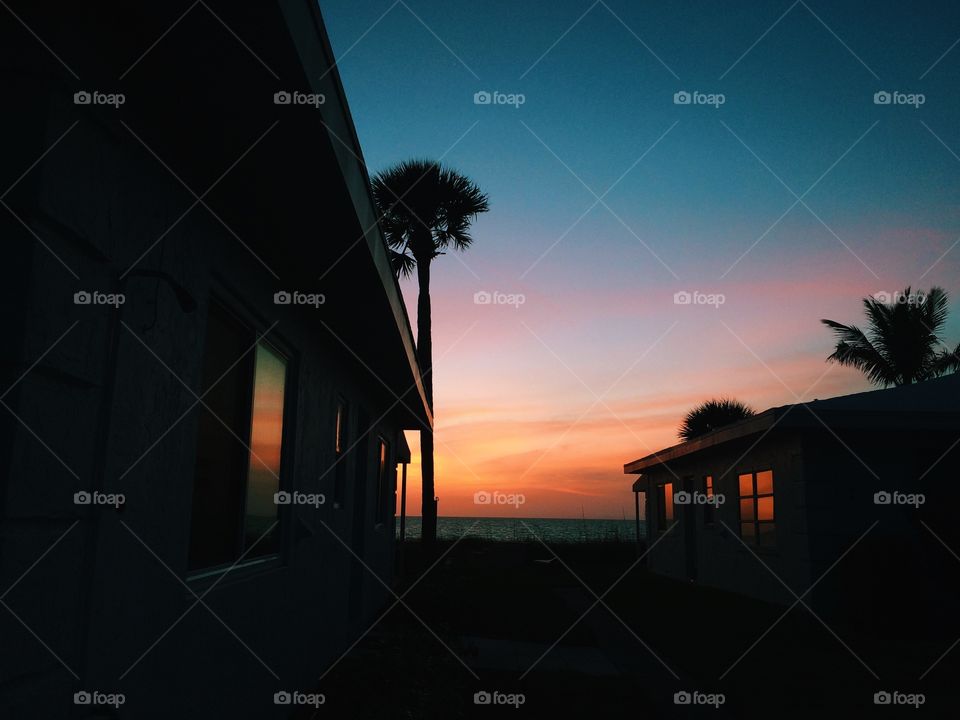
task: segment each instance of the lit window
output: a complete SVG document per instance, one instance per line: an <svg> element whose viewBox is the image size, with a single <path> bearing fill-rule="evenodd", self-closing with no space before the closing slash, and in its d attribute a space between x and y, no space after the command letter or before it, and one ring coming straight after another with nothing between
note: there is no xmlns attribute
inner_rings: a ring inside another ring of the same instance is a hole
<svg viewBox="0 0 960 720"><path fill-rule="evenodd" d="M387 504L387 494L389 482L388 467L389 448L385 440L381 437L379 440L379 459L377 481L375 520L376 523L382 523L385 519Z"/></svg>
<svg viewBox="0 0 960 720"><path fill-rule="evenodd" d="M278 553L279 548L278 509L273 496L280 488L281 455L287 360L274 349L256 338L252 331L219 305L211 304L208 315L201 390L204 405L199 413L188 566L191 570L211 568L234 562L242 556L246 559Z"/></svg>
<svg viewBox="0 0 960 720"><path fill-rule="evenodd" d="M739 474L739 505L741 537L746 541L761 547L772 547L775 543L774 484L772 470L766 470L753 473Z"/></svg>

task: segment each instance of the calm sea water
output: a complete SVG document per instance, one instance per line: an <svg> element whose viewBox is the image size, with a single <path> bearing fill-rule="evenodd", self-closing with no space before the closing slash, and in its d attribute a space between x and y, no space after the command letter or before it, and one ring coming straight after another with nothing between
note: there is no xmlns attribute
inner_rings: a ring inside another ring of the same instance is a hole
<svg viewBox="0 0 960 720"><path fill-rule="evenodd" d="M456 539L463 536L495 541L534 541L538 538L544 542L578 542L617 541L630 542L635 539L635 524L633 520L593 519L496 518L439 517L438 522L438 537L442 539ZM421 517L407 517L405 536L411 539L419 539L421 528ZM396 531L399 537L399 519ZM644 532L643 523L640 532Z"/></svg>

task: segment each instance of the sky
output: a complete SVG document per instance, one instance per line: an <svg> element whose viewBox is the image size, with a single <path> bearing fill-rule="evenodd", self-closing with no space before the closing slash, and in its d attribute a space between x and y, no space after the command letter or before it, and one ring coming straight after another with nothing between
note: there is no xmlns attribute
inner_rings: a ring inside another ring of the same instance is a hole
<svg viewBox="0 0 960 720"><path fill-rule="evenodd" d="M943 336L953 347L960 339L960 94L960 7L943 2L846 2L651 2L572 0L459 2L455 0L322 0L321 6L370 175L412 156L436 159L470 176L490 197L491 211L476 219L473 248L435 260L432 275L437 484L441 516L631 517L633 500L622 464L676 443L681 416L696 403L719 396L738 398L758 409L870 389L857 371L825 363L833 339L819 318L861 323L863 296L937 284L950 292L952 316ZM407 433L415 453L408 490L408 514L419 515L420 486L416 434ZM401 282L412 323L416 322L416 281ZM498 503L476 504L477 492L497 494ZM676 293L691 293L695 302L678 304Z"/></svg>

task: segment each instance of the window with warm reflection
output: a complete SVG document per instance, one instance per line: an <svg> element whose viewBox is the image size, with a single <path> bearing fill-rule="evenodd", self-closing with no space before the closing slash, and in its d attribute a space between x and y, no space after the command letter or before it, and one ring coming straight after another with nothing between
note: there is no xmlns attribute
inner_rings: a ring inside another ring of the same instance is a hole
<svg viewBox="0 0 960 720"><path fill-rule="evenodd" d="M657 487L657 525L658 531L665 531L674 521L674 508L673 483L666 483Z"/></svg>
<svg viewBox="0 0 960 720"><path fill-rule="evenodd" d="M741 537L746 541L759 547L771 547L775 544L774 482L772 469L754 472L743 473L738 476L740 525Z"/></svg>
<svg viewBox="0 0 960 720"><path fill-rule="evenodd" d="M277 553L279 549L278 509L273 496L279 489L287 360L273 347L257 339L255 333L220 305L212 302L208 314L201 384L202 404L198 424L188 566L190 570L201 570Z"/></svg>
<svg viewBox="0 0 960 720"><path fill-rule="evenodd" d="M346 403L342 398L337 400L335 419L334 452L334 507L339 508L343 507L347 472L346 447L348 440L348 412Z"/></svg>
<svg viewBox="0 0 960 720"><path fill-rule="evenodd" d="M379 524L384 522L387 508L387 496L389 484L389 447L387 443L383 438L379 438L379 459L377 481L376 508L375 515L375 522Z"/></svg>
<svg viewBox="0 0 960 720"><path fill-rule="evenodd" d="M716 507L714 499L714 479L712 475L705 475L703 482L704 487L703 491L707 501L703 506L703 512L704 524L711 525L715 523L715 511Z"/></svg>

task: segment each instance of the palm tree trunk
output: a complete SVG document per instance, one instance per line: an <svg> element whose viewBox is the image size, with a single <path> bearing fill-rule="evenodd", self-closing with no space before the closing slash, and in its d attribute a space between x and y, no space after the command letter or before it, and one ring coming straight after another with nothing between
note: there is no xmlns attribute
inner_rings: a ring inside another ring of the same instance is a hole
<svg viewBox="0 0 960 720"><path fill-rule="evenodd" d="M431 310L431 303L429 291L430 279L430 260L417 261L417 270L419 287L417 321L417 352L426 398L432 413L433 407L432 350L431 331L432 327ZM420 432L421 467L422 481L422 524L421 541L427 546L432 546L436 542L437 520L437 506L435 500L434 467L434 445L433 428L425 427Z"/></svg>

